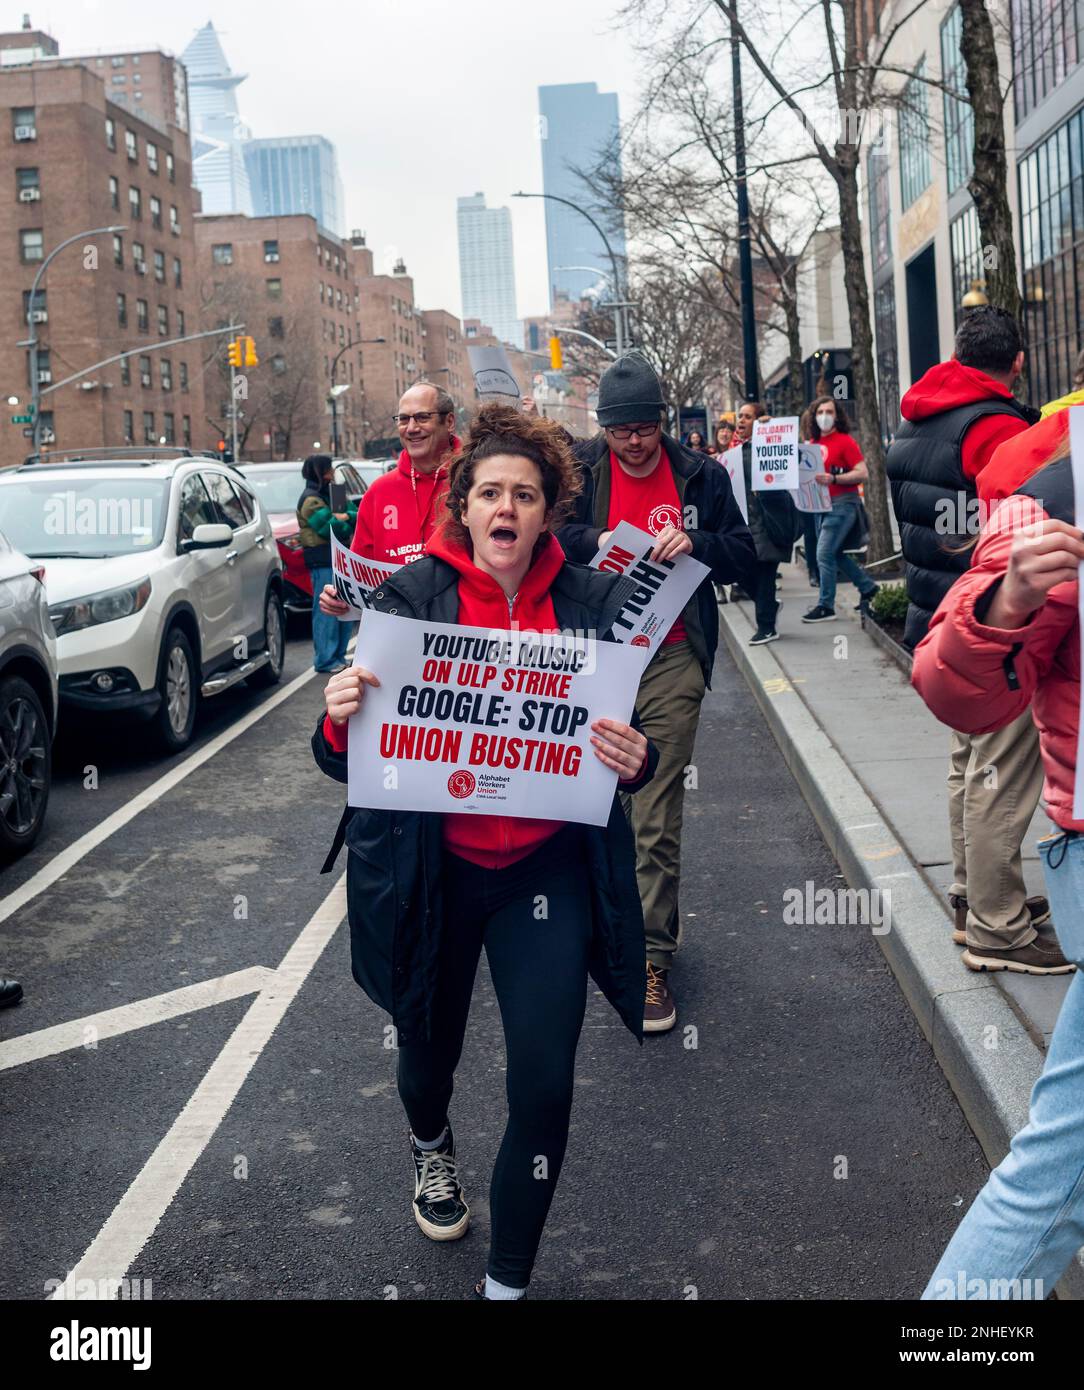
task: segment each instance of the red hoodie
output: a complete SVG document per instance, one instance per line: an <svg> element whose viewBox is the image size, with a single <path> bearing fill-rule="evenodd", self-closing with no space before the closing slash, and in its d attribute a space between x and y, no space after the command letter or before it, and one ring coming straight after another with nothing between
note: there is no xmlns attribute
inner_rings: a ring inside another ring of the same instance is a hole
<svg viewBox="0 0 1084 1390"><path fill-rule="evenodd" d="M403 449L396 469L380 477L364 493L359 507L355 532L351 545L352 550L366 558L389 562L410 562L422 557L428 540L445 515L443 500L447 490L450 461L443 462L431 473L423 473L414 467L408 451ZM460 440L452 435L451 443L453 454L460 452Z"/></svg>
<svg viewBox="0 0 1084 1390"><path fill-rule="evenodd" d="M1065 440L1068 430L1068 411L1062 410L1046 417L1027 430L1026 438L1012 440L999 447L979 482L979 495L983 502L990 505L1012 495L1035 473L1049 462Z"/></svg>
<svg viewBox="0 0 1084 1390"><path fill-rule="evenodd" d="M904 419L916 422L961 406L986 399L993 401L1013 400L1011 391L979 369L965 366L953 358L930 368L906 393L901 403L901 413ZM997 446L1028 428L1027 421L1005 413L979 417L967 430L962 447L962 466L966 477L974 481L988 465Z"/></svg>

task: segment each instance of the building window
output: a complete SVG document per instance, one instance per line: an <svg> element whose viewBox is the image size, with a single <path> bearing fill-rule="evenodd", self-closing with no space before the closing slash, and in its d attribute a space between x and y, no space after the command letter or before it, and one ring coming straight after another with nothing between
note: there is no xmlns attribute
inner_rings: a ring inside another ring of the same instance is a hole
<svg viewBox="0 0 1084 1390"><path fill-rule="evenodd" d="M972 204L950 223L950 240L954 315L957 328L965 311L962 302L963 296L973 288L972 281L978 281L980 288L985 278L977 212Z"/></svg>
<svg viewBox="0 0 1084 1390"><path fill-rule="evenodd" d="M321 280L318 285L319 299L322 304L324 300L324 282Z"/></svg>
<svg viewBox="0 0 1084 1390"><path fill-rule="evenodd" d="M874 148L869 151L867 159L867 176L870 216L870 238L873 270L878 269L891 258L889 161L884 149Z"/></svg>
<svg viewBox="0 0 1084 1390"><path fill-rule="evenodd" d="M159 170L158 148L154 143L147 141L146 146L147 165L150 172L157 174Z"/></svg>
<svg viewBox="0 0 1084 1390"><path fill-rule="evenodd" d="M114 210L120 210L119 183L115 176L110 176L108 181L110 204Z"/></svg>
<svg viewBox="0 0 1084 1390"><path fill-rule="evenodd" d="M159 336L167 337L169 332L168 317L168 307L160 305L157 308L157 324Z"/></svg>
<svg viewBox="0 0 1084 1390"><path fill-rule="evenodd" d="M284 357L280 354L276 354L271 359L271 365L272 371L276 374L284 374L286 370L286 363Z"/></svg>
<svg viewBox="0 0 1084 1390"><path fill-rule="evenodd" d="M138 157L137 142L136 134L132 131L126 128L125 131L125 139L126 153L129 161L136 161Z"/></svg>
<svg viewBox="0 0 1084 1390"><path fill-rule="evenodd" d="M167 391L172 391L173 387L172 376L172 364L169 358L159 358L160 378L160 382L162 390Z"/></svg>
<svg viewBox="0 0 1084 1390"><path fill-rule="evenodd" d="M900 405L896 317L893 279L889 277L874 293L874 316L876 355L876 370L880 419L883 441L887 445L894 437L900 418Z"/></svg>
<svg viewBox="0 0 1084 1390"><path fill-rule="evenodd" d="M43 315L47 313L47 291L39 287L37 291L34 304L31 306L29 289L22 292L23 322L28 322L30 313L32 308Z"/></svg>
<svg viewBox="0 0 1084 1390"><path fill-rule="evenodd" d="M119 326L124 327L128 324L126 294L118 292L116 296L117 318Z"/></svg>
<svg viewBox="0 0 1084 1390"><path fill-rule="evenodd" d="M164 284L166 279L165 268L165 256L163 252L156 249L153 253L155 273L155 278L158 283Z"/></svg>
<svg viewBox="0 0 1084 1390"><path fill-rule="evenodd" d="M120 380L122 385L127 386L131 385L130 358L125 356L120 359Z"/></svg>
<svg viewBox="0 0 1084 1390"><path fill-rule="evenodd" d="M124 56L113 56L111 59L111 67L117 68L124 66L126 60Z"/></svg>
<svg viewBox="0 0 1084 1390"><path fill-rule="evenodd" d="M133 413L130 409L123 410L123 435L125 444L134 444L134 424Z"/></svg>
<svg viewBox="0 0 1084 1390"><path fill-rule="evenodd" d="M280 339L284 338L284 319L280 316L276 316L268 318L268 333L269 337Z"/></svg>
<svg viewBox="0 0 1084 1390"><path fill-rule="evenodd" d="M1018 165L1025 311L1029 349L1028 392L1032 405L1057 398L1071 388L1076 355L1084 345L1084 138L1084 110L1078 110Z"/></svg>
<svg viewBox="0 0 1084 1390"><path fill-rule="evenodd" d="M179 362L179 387L182 393L187 392L189 388L188 379L188 367L185 361Z"/></svg>
<svg viewBox="0 0 1084 1390"><path fill-rule="evenodd" d="M916 75L904 86L899 117L900 173L903 211L909 208L930 183L928 89L925 79L925 58L916 68Z"/></svg>
<svg viewBox="0 0 1084 1390"><path fill-rule="evenodd" d="M175 165L173 153L166 152L166 167L168 179L171 183L175 182Z"/></svg>
<svg viewBox="0 0 1084 1390"><path fill-rule="evenodd" d="M155 428L154 413L150 411L143 411L143 443L152 445L158 443Z"/></svg>
<svg viewBox="0 0 1084 1390"><path fill-rule="evenodd" d="M22 229L19 234L20 240L20 254L23 264L43 260L44 254L43 229Z"/></svg>
<svg viewBox="0 0 1084 1390"><path fill-rule="evenodd" d="M183 310L178 308L176 312L177 324L177 332L178 336L183 338L185 335L185 316Z"/></svg>
<svg viewBox="0 0 1084 1390"><path fill-rule="evenodd" d="M182 287L182 264L180 258L175 256L173 259L173 276L175 289Z"/></svg>
<svg viewBox="0 0 1084 1390"><path fill-rule="evenodd" d="M943 93L943 114L945 139L947 188L950 195L967 182L971 173L974 130L974 114L968 98L966 83L966 66L961 52L962 12L958 3L942 23L940 32L942 77L946 89Z"/></svg>
<svg viewBox="0 0 1084 1390"><path fill-rule="evenodd" d="M123 257L123 241L121 235L113 234L113 256L114 264L119 267L123 267L124 262Z"/></svg>
<svg viewBox="0 0 1084 1390"><path fill-rule="evenodd" d="M137 331L144 334L148 331L149 323L148 301L139 297L136 302L137 312Z"/></svg>
<svg viewBox="0 0 1084 1390"><path fill-rule="evenodd" d="M20 201L36 201L40 196L40 170L36 167L24 167L16 169L17 190ZM23 193L29 195L24 198Z"/></svg>
<svg viewBox="0 0 1084 1390"><path fill-rule="evenodd" d="M127 81L127 74L120 73L113 76L112 81L114 87L126 85Z"/></svg>
<svg viewBox="0 0 1084 1390"><path fill-rule="evenodd" d="M151 218L152 224L155 229L161 230L162 226L162 207L160 199L155 196L151 196L149 201Z"/></svg>
<svg viewBox="0 0 1084 1390"><path fill-rule="evenodd" d="M185 447L191 447L192 442L191 431L191 423L190 416L184 415L182 418L182 442Z"/></svg>
<svg viewBox="0 0 1084 1390"><path fill-rule="evenodd" d="M133 243L132 250L132 254L133 264L138 274L142 275L146 275L145 249L142 243Z"/></svg>
<svg viewBox="0 0 1084 1390"><path fill-rule="evenodd" d="M142 214L141 205L141 197L140 190L135 187L129 187L129 216L135 219L141 219Z"/></svg>
<svg viewBox="0 0 1084 1390"><path fill-rule="evenodd" d="M171 205L170 214L170 231L174 235L180 236L180 227L178 211L175 205Z"/></svg>
<svg viewBox="0 0 1084 1390"><path fill-rule="evenodd" d="M233 261L233 249L232 244L227 243L212 245L212 260L214 264L223 265L231 265Z"/></svg>
<svg viewBox="0 0 1084 1390"><path fill-rule="evenodd" d="M111 117L105 117L105 132L107 148L112 151L117 150L115 123Z"/></svg>
<svg viewBox="0 0 1084 1390"><path fill-rule="evenodd" d="M279 244L277 240L265 240L263 243L263 249L264 261L267 263L276 263L280 261Z"/></svg>
<svg viewBox="0 0 1084 1390"><path fill-rule="evenodd" d="M151 388L152 382L151 359L149 355L140 355L139 360L139 369L141 386L145 388Z"/></svg>
<svg viewBox="0 0 1084 1390"><path fill-rule="evenodd" d="M1011 7L1013 37L1015 113L1017 125L1057 87L1063 83L1084 55L1084 9L1072 0L1013 0Z"/></svg>
<svg viewBox="0 0 1084 1390"><path fill-rule="evenodd" d="M39 379L39 383L48 383L51 379L51 357L49 347L37 347L37 367ZM26 355L27 363L27 381L30 382L30 355L28 351Z"/></svg>
<svg viewBox="0 0 1084 1390"><path fill-rule="evenodd" d="M171 445L175 443L175 436L174 413L166 411L163 415L163 434L167 445Z"/></svg>
<svg viewBox="0 0 1084 1390"><path fill-rule="evenodd" d="M281 300L282 296L282 281L278 278L271 278L266 280L267 298L274 300Z"/></svg>

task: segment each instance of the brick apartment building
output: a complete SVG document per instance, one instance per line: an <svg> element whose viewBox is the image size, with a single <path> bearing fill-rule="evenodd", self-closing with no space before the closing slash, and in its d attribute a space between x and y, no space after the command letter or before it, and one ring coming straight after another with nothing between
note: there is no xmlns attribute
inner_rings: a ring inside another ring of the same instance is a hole
<svg viewBox="0 0 1084 1390"><path fill-rule="evenodd" d="M194 218L199 196L192 188L189 140L181 126L135 114L110 100L96 66L98 59L35 58L23 65L6 58L0 70L0 103L7 113L0 137L0 264L5 270L0 287L0 389L21 402L9 414L23 413L29 394L29 352L16 343L26 338L29 291L40 264L60 243L86 229L119 224L125 231L77 241L61 252L45 271L37 300L38 370L43 389L114 354L129 353L126 359L41 398L43 442L62 448L196 440L204 419L198 343L157 351L155 344L197 331ZM18 426L4 422L0 435L0 465L14 465L30 450ZM27 32L0 36L0 48L24 48Z"/></svg>
<svg viewBox="0 0 1084 1390"><path fill-rule="evenodd" d="M414 281L400 260L390 276L373 274L370 252L370 273L359 280L361 319L365 339L384 338L384 344L371 343L364 348L364 384L369 436L373 440L393 439L396 433L392 421L401 395L412 383L426 374L424 319L414 302Z"/></svg>
<svg viewBox="0 0 1084 1390"><path fill-rule="evenodd" d="M254 460L303 457L319 443L324 450L333 450L333 421L328 399L332 381L350 387L336 399L339 453L354 456L362 451L367 402L362 375L362 339L374 336L364 318L358 286L371 274L372 257L359 234L346 241L330 235L308 214L253 218L238 214L196 218L197 274L203 326L207 330L240 321L254 341L260 365L245 372L248 395L238 403L243 415L238 431L242 457ZM207 415L216 439L229 436L230 383L225 338L204 352Z"/></svg>
<svg viewBox="0 0 1084 1390"><path fill-rule="evenodd" d="M447 310L422 310L424 376L448 390L459 407L468 406L474 401L474 385L461 322Z"/></svg>

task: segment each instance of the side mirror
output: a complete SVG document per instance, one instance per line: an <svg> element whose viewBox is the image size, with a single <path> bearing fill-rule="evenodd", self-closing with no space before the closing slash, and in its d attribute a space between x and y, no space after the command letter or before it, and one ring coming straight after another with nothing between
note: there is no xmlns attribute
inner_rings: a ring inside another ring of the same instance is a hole
<svg viewBox="0 0 1084 1390"><path fill-rule="evenodd" d="M184 552L224 547L232 543L233 535L230 525L222 523L206 523L195 526L192 537L181 541L181 548Z"/></svg>

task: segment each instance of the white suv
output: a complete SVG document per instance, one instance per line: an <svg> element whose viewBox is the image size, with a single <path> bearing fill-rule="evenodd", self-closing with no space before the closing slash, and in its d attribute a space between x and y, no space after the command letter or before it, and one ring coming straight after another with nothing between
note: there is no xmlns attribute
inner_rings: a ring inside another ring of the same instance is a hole
<svg viewBox="0 0 1084 1390"><path fill-rule="evenodd" d="M0 527L21 550L44 565L46 590L56 637L61 704L92 711L134 711L153 722L159 742L170 752L186 746L192 735L198 697L217 694L243 679L256 686L274 685L281 676L284 654L281 562L266 513L245 480L228 465L187 451L150 449L127 456L125 450L29 463L0 476Z"/></svg>

